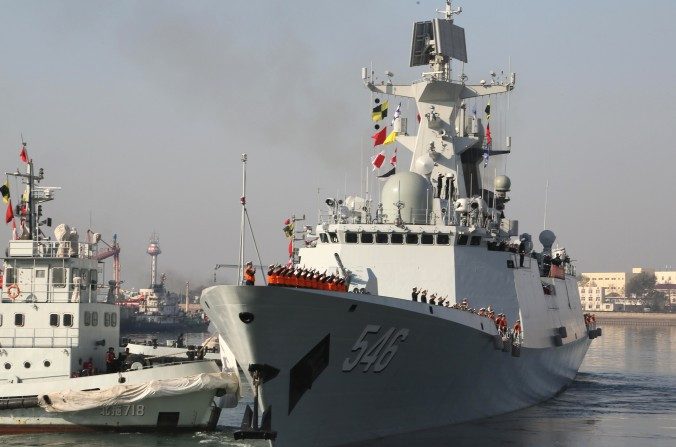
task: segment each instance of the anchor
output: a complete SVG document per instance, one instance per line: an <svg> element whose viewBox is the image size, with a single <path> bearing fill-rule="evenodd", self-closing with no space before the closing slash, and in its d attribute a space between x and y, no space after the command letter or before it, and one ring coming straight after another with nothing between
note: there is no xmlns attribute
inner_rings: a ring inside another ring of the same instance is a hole
<svg viewBox="0 0 676 447"><path fill-rule="evenodd" d="M253 409L247 404L239 431L234 432L234 440L249 439L259 439L272 440L276 439L277 431L272 431L271 424L271 405L264 410L259 422L259 386L278 376L279 370L269 365L252 364L248 367L252 377L252 383L254 390L254 398Z"/></svg>

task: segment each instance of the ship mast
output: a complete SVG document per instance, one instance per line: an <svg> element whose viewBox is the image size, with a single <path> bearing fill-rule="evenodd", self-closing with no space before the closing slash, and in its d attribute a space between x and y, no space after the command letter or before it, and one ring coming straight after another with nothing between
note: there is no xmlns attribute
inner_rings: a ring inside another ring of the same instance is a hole
<svg viewBox="0 0 676 447"><path fill-rule="evenodd" d="M238 284L243 284L245 242L245 229L246 207L246 173L247 153L241 154L242 170L242 194L240 201L242 209L241 214L240 239L239 257L238 274Z"/></svg>

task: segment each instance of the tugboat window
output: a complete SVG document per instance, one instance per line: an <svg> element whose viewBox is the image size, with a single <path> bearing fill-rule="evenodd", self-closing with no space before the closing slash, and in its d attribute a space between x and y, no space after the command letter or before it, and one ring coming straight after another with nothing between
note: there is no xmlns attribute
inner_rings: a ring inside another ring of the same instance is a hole
<svg viewBox="0 0 676 447"><path fill-rule="evenodd" d="M98 312L92 312L92 316L91 320L92 322L92 326L97 326L98 324Z"/></svg>
<svg viewBox="0 0 676 447"><path fill-rule="evenodd" d="M449 245L450 241L450 235L446 234L438 234L437 237L437 244L440 245Z"/></svg>
<svg viewBox="0 0 676 447"><path fill-rule="evenodd" d="M16 283L16 279L15 270L14 268L6 268L5 273L5 283L7 284L11 284Z"/></svg>
<svg viewBox="0 0 676 447"><path fill-rule="evenodd" d="M53 287L58 288L64 288L66 283L65 278L65 269L60 267L56 267L51 269L52 275L52 283Z"/></svg>
<svg viewBox="0 0 676 447"><path fill-rule="evenodd" d="M45 278L46 276L46 271L44 270L45 269L35 270L36 278Z"/></svg>
<svg viewBox="0 0 676 447"><path fill-rule="evenodd" d="M110 313L106 312L104 314L104 326L109 327L110 325Z"/></svg>
<svg viewBox="0 0 676 447"><path fill-rule="evenodd" d="M467 235L460 235L458 236L457 245L467 245L467 243L469 239Z"/></svg>
<svg viewBox="0 0 676 447"><path fill-rule="evenodd" d="M361 233L361 243L373 243L373 233Z"/></svg>
<svg viewBox="0 0 676 447"><path fill-rule="evenodd" d="M421 239L421 243L425 245L430 245L434 243L434 236L431 234L422 234Z"/></svg>
<svg viewBox="0 0 676 447"><path fill-rule="evenodd" d="M91 312L87 311L85 311L84 316L84 325L86 326L90 326L91 324Z"/></svg>
<svg viewBox="0 0 676 447"><path fill-rule="evenodd" d="M399 233L393 233L391 236L391 243L394 244L402 244L403 242L403 234Z"/></svg>
<svg viewBox="0 0 676 447"><path fill-rule="evenodd" d="M20 327L24 326L25 320L24 314L17 313L16 315L15 313L15 326L19 326Z"/></svg>
<svg viewBox="0 0 676 447"><path fill-rule="evenodd" d="M345 235L345 242L348 243L357 243L358 238L357 237L357 233L351 232L346 232Z"/></svg>
<svg viewBox="0 0 676 447"><path fill-rule="evenodd" d="M57 314L51 313L50 316L49 320L50 322L50 326L54 327L58 327L59 325L59 315Z"/></svg>
<svg viewBox="0 0 676 447"><path fill-rule="evenodd" d="M11 363L5 363L4 366L4 368L8 370L11 369L12 366Z"/></svg>
<svg viewBox="0 0 676 447"><path fill-rule="evenodd" d="M332 243L338 243L338 238L337 233L333 232L328 234Z"/></svg>
<svg viewBox="0 0 676 447"><path fill-rule="evenodd" d="M326 233L321 233L320 235L320 239L322 243L328 243L328 237Z"/></svg>
<svg viewBox="0 0 676 447"><path fill-rule="evenodd" d="M72 327L73 323L73 315L71 314L64 314L63 317L63 326L68 327Z"/></svg>
<svg viewBox="0 0 676 447"><path fill-rule="evenodd" d="M87 288L87 284L89 283L89 270L85 269L82 269L81 274L82 275L80 287L83 290Z"/></svg>
<svg viewBox="0 0 676 447"><path fill-rule="evenodd" d="M2 326L3 322L3 316L4 315L0 314L0 326Z"/></svg>
<svg viewBox="0 0 676 447"><path fill-rule="evenodd" d="M419 236L418 234L407 234L406 237L406 243L408 244L412 244L416 245L418 244Z"/></svg>
<svg viewBox="0 0 676 447"><path fill-rule="evenodd" d="M481 236L472 236L470 241L470 245L475 246L476 246L480 245L481 241Z"/></svg>
<svg viewBox="0 0 676 447"><path fill-rule="evenodd" d="M117 325L117 314L115 313L111 313L111 325L112 327L116 327Z"/></svg>
<svg viewBox="0 0 676 447"><path fill-rule="evenodd" d="M377 233L376 236L376 243L381 244L387 244L388 242L388 234L382 233Z"/></svg>

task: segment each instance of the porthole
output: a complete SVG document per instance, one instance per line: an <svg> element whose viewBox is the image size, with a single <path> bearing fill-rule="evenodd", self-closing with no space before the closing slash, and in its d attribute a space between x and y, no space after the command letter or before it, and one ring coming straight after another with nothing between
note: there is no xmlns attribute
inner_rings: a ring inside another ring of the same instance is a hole
<svg viewBox="0 0 676 447"><path fill-rule="evenodd" d="M23 366L27 369L29 369L31 367L31 363L27 361L25 362L24 362Z"/></svg>
<svg viewBox="0 0 676 447"><path fill-rule="evenodd" d="M4 366L4 368L8 370L11 369L12 366L11 363L5 363Z"/></svg>
<svg viewBox="0 0 676 447"><path fill-rule="evenodd" d="M49 367L51 366L51 362L49 360L45 360L43 363L44 367Z"/></svg>
<svg viewBox="0 0 676 447"><path fill-rule="evenodd" d="M254 319L254 315L252 313L248 312L242 312L238 314L240 319L243 323L247 324L251 323Z"/></svg>

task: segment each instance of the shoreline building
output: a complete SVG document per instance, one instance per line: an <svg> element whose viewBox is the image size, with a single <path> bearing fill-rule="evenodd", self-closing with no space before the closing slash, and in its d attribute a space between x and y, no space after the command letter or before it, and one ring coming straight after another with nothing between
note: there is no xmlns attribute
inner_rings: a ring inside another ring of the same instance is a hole
<svg viewBox="0 0 676 447"><path fill-rule="evenodd" d="M582 280L577 283L582 305L586 311L611 311L620 310L625 306L637 306L636 300L626 296L626 287L628 282L634 275L645 272L654 273L656 278L655 290L659 291L665 294L671 307L676 305L676 270L657 271L653 269L639 267L635 267L629 272L589 272L581 273Z"/></svg>

